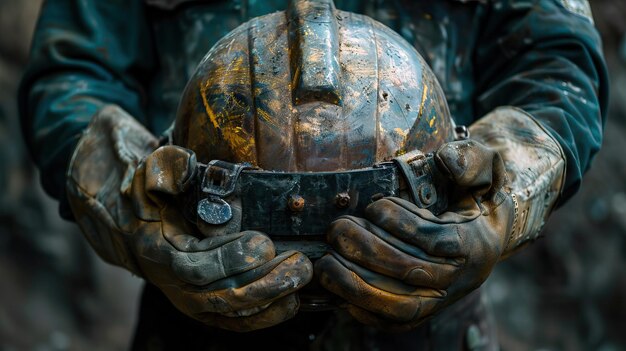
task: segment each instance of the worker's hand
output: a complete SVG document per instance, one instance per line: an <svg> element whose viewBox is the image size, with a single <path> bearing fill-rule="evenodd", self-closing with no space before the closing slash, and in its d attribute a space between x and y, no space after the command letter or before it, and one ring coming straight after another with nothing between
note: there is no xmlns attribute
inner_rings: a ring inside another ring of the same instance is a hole
<svg viewBox="0 0 626 351"><path fill-rule="evenodd" d="M195 156L192 151L175 146L165 146L155 150L156 140L150 133L118 107L110 106L105 108L95 117L79 143L73 157L68 175L68 197L77 222L97 252L107 261L126 268L160 288L175 306L184 313L209 325L237 331L245 331L269 327L289 319L297 313L299 302L295 292L310 281L312 274L312 264L303 254L293 251L276 256L273 243L266 235L253 231L206 237L200 236L198 230L185 221L173 197L188 189L196 168Z"/></svg>
<svg viewBox="0 0 626 351"><path fill-rule="evenodd" d="M341 217L333 223L328 231L328 240L334 250L319 260L315 265L316 273L322 285L347 301L349 311L358 321L380 327L401 330L413 328L440 310L461 298L482 284L505 249L514 219L514 202L511 196L502 190L507 176L499 153L475 141L467 140L445 144L435 153L438 165L454 184L452 192L456 195L451 199L448 211L438 216L409 202L399 198L384 198L369 205L365 212L365 218Z"/></svg>

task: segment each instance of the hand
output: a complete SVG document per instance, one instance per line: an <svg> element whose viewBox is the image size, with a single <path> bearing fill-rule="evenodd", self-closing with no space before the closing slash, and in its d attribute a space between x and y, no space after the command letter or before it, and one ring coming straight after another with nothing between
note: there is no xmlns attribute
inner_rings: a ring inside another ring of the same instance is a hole
<svg viewBox="0 0 626 351"><path fill-rule="evenodd" d="M334 250L319 260L314 267L322 285L348 302L348 311L358 320L364 323L388 329L404 330L412 328L480 286L491 272L507 245L514 218L514 202L512 197L502 189L507 179L504 165L498 153L475 141L470 140L444 144L435 155L438 165L454 184L453 194L448 211L439 216L399 198L384 198L369 205L365 212L365 218L343 217L333 222L328 232L328 240Z"/></svg>
<svg viewBox="0 0 626 351"><path fill-rule="evenodd" d="M195 155L189 150L174 146L165 146L152 151L157 143L153 136L123 111L116 107L107 107L97 115L77 146L68 175L68 197L77 221L92 245L105 260L124 267L159 287L180 311L209 325L237 331L245 331L269 327L289 319L297 313L299 302L295 292L310 281L312 274L312 264L303 254L293 251L276 256L273 243L265 234L250 231L232 234L200 238L198 231L185 221L173 198L188 188L196 167Z"/></svg>

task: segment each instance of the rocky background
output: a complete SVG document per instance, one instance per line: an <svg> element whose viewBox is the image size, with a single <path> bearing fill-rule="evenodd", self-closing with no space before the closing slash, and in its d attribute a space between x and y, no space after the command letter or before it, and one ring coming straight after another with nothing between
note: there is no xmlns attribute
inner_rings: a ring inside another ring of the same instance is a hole
<svg viewBox="0 0 626 351"><path fill-rule="evenodd" d="M30 160L22 138L16 108L16 91L27 56L32 34L42 0L0 0L0 351L25 350L49 351L64 350L126 350L133 332L141 281L123 270L102 262L90 248L75 225L60 219L57 212L57 204L45 195L39 184L39 174Z"/></svg>
<svg viewBox="0 0 626 351"><path fill-rule="evenodd" d="M602 34L611 82L611 99L603 147L586 176L581 191L551 217L543 236L533 246L499 265L486 285L499 326L500 337L503 350L599 350L603 351L626 350L626 109L626 1L591 0L596 25Z"/></svg>
<svg viewBox="0 0 626 351"><path fill-rule="evenodd" d="M133 331L141 282L124 271L103 263L86 244L76 227L59 219L55 203L41 191L36 170L30 161L21 137L15 102L15 96L41 0L0 0L0 351L23 350L126 350ZM503 350L626 350L626 137L626 2L611 0L593 0L592 5L597 26L603 35L612 83L611 102L603 149L597 157L580 193L553 216L545 232L545 236L529 249L499 265L485 286L497 321Z"/></svg>

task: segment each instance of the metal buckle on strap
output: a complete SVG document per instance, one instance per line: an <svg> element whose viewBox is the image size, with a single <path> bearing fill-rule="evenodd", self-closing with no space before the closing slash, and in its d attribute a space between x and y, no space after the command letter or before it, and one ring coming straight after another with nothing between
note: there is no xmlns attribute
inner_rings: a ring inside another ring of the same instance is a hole
<svg viewBox="0 0 626 351"><path fill-rule="evenodd" d="M213 160L205 166L201 165L201 192L209 195L199 201L197 207L197 214L201 219L207 223L217 225L223 224L229 221L233 217L231 206L223 199L230 195L235 191L239 176L244 169L252 168L249 164L236 164L218 160Z"/></svg>
<svg viewBox="0 0 626 351"><path fill-rule="evenodd" d="M440 174L435 163L433 153L425 154L418 150L416 150L393 159L394 164L397 166L407 184L407 190L415 204L421 208L427 208L433 213L438 214L444 211L447 207L446 184L445 178Z"/></svg>

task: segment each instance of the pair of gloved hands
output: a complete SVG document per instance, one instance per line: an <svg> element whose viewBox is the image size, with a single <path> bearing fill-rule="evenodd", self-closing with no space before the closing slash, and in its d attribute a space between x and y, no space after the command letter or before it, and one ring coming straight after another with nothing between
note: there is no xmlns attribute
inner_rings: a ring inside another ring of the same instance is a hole
<svg viewBox="0 0 626 351"><path fill-rule="evenodd" d="M314 267L305 255L294 251L276 256L273 244L265 234L251 231L198 239L200 233L185 221L172 198L187 189L196 167L194 152L175 146L156 148L158 142L149 132L118 107L110 106L103 109L94 118L78 144L68 171L68 197L77 222L99 255L111 263L124 267L160 288L180 311L209 325L231 330L244 331L265 328L287 320L297 313L299 304L296 292L312 279ZM328 231L328 240L334 250L315 264L316 276L325 288L345 299L350 313L360 322L385 328L410 329L478 287L486 278L495 264L510 245L517 213L518 200L503 188L508 183L505 167L499 153L474 140L446 143L435 153L438 164L455 185L449 210L438 217L400 198L387 198L376 201L367 208L365 218L345 217L334 221Z"/></svg>

